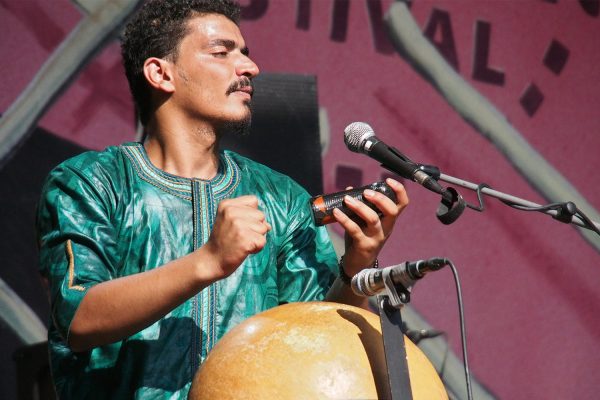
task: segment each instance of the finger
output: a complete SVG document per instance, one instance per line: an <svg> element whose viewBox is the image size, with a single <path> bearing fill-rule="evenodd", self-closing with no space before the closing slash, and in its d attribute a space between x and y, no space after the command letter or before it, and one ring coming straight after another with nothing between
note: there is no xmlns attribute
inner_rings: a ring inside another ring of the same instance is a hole
<svg viewBox="0 0 600 400"><path fill-rule="evenodd" d="M357 240L361 238L364 234L360 226L356 222L351 219L343 212L336 207L333 211L333 215L336 220L343 228L350 237Z"/></svg>
<svg viewBox="0 0 600 400"><path fill-rule="evenodd" d="M263 224L266 225L267 231L267 232L272 230L272 226L266 221L264 221Z"/></svg>
<svg viewBox="0 0 600 400"><path fill-rule="evenodd" d="M259 252L265 247L266 243L266 237L263 235L258 234L249 235L247 239L247 252L250 254L255 254Z"/></svg>
<svg viewBox="0 0 600 400"><path fill-rule="evenodd" d="M379 211L385 216L396 216L399 212L399 208L397 204L391 199L387 196L379 192L367 189L363 193L363 197L371 203L376 206Z"/></svg>
<svg viewBox="0 0 600 400"><path fill-rule="evenodd" d="M385 181L394 191L396 195L396 203L394 204L392 209L386 209L381 212L385 215L381 218L382 226L386 235L387 235L391 232L398 217L406 207L408 205L409 201L407 194L403 185L399 182L389 178Z"/></svg>
<svg viewBox="0 0 600 400"><path fill-rule="evenodd" d="M397 181L391 178L387 178L386 183L394 190L397 199L396 204L403 210L409 203L409 199L406 191L404 185Z"/></svg>
<svg viewBox="0 0 600 400"><path fill-rule="evenodd" d="M349 196L344 196L344 204L356 214L360 219L364 221L366 225L370 227L374 227L378 226L380 221L379 216L376 211L375 211L364 203L353 198Z"/></svg>
<svg viewBox="0 0 600 400"><path fill-rule="evenodd" d="M272 229L270 224L265 221L260 222L256 221L257 222L252 222L248 223L247 227L253 232L262 235L264 235Z"/></svg>
<svg viewBox="0 0 600 400"><path fill-rule="evenodd" d="M245 195L238 197L234 198L226 199L220 202L219 207L241 207L245 206L247 207L258 208L258 198L253 195Z"/></svg>
<svg viewBox="0 0 600 400"><path fill-rule="evenodd" d="M266 239L264 235L258 234L250 230L244 232L243 236L238 236L236 242L236 248L243 252L245 255L249 254L256 253L262 249L266 243Z"/></svg>
<svg viewBox="0 0 600 400"><path fill-rule="evenodd" d="M224 207L221 211L224 218L232 220L236 219L239 220L251 222L257 221L258 222L265 222L266 218L265 214L261 211L259 209L247 206L230 206L232 205Z"/></svg>
<svg viewBox="0 0 600 400"><path fill-rule="evenodd" d="M264 215L259 212L253 214L263 216L260 219L253 216L251 217L243 213L239 213L239 209L237 210L228 212L223 221L225 221L223 226L226 231L236 232L241 235L242 239L245 234L257 234L264 235L272 229L271 225L264 219ZM238 211L238 215L235 215L235 211Z"/></svg>

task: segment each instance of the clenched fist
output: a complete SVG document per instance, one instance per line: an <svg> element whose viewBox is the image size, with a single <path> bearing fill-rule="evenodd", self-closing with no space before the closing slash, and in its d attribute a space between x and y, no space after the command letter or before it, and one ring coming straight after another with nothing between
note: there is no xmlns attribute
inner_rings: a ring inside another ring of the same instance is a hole
<svg viewBox="0 0 600 400"><path fill-rule="evenodd" d="M212 266L215 276L221 278L227 277L237 269L249 254L257 253L262 250L266 243L266 233L271 230L271 225L266 221L264 213L258 209L258 200L255 196L249 195L221 201L218 207L216 219L211 236L203 248L213 260Z"/></svg>

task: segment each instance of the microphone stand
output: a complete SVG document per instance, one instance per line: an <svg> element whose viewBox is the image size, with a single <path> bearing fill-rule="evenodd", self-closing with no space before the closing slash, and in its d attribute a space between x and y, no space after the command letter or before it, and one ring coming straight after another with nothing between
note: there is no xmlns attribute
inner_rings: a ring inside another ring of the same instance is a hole
<svg viewBox="0 0 600 400"><path fill-rule="evenodd" d="M438 211L438 218L442 223L447 224L453 223L462 213L465 206L480 212L484 211L484 206L481 194L485 194L500 200L505 204L517 209L527 211L538 211L550 215L555 219L561 222L566 223L573 224L592 231L600 235L600 224L590 219L571 201L554 203L546 205L542 205L494 190L484 183L478 185L452 176L441 173L438 167L431 165L417 164L419 170L435 180L439 180L457 185L477 192L479 202L479 206L474 206L466 203L460 194L450 187L444 188L442 202ZM382 164L383 167L388 169L393 172L398 173L387 166Z"/></svg>
<svg viewBox="0 0 600 400"><path fill-rule="evenodd" d="M404 337L402 329L403 324L401 314L401 308L410 301L410 289L405 287L401 284L393 284L388 270L383 276L385 287L385 294L377 296L377 302L381 323L384 352L387 366L389 389L390 389L389 398L393 400L412 400L412 393Z"/></svg>
<svg viewBox="0 0 600 400"><path fill-rule="evenodd" d="M490 188L485 184L478 185L464 180L441 173L439 173L439 180L463 187L477 192L479 198L480 204L479 208L470 206L469 207L478 211L483 211L483 203L480 196L481 193L491 196L511 205L516 205L516 208L529 209L542 212L552 216L553 218L565 223L570 223L596 232L600 234L600 224L594 221L588 219L587 221L578 215L575 215L577 209L574 203L570 202L562 203L558 209L548 209L539 204L497 191ZM434 179L436 178L434 172ZM423 168L426 170L429 168Z"/></svg>

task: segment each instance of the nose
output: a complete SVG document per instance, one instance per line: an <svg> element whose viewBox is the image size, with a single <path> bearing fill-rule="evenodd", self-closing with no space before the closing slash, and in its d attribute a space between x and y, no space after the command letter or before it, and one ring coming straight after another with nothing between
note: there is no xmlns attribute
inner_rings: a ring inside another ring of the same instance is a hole
<svg viewBox="0 0 600 400"><path fill-rule="evenodd" d="M252 78L259 74L259 68L250 57L246 55L242 55L240 60L236 67L236 72L238 76L246 76Z"/></svg>

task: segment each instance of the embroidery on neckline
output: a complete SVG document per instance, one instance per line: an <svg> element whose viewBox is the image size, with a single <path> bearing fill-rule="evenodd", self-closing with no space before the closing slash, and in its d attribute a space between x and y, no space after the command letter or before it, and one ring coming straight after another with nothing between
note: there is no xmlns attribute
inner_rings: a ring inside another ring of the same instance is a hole
<svg viewBox="0 0 600 400"><path fill-rule="evenodd" d="M140 143L123 144L120 147L131 162L139 177L145 181L171 194L191 200L192 196L192 183L195 182L211 186L215 198L219 199L227 197L238 186L240 177L240 171L238 166L226 152L221 152L219 169L217 174L213 179L209 180L193 179L180 177L164 172L153 165L148 158L144 149Z"/></svg>

